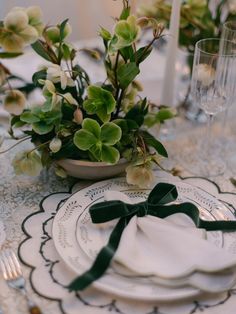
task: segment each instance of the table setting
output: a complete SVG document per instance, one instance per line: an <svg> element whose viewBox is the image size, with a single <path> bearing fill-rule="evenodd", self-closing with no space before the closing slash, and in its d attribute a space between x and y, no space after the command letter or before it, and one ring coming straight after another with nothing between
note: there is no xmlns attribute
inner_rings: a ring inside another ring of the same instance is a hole
<svg viewBox="0 0 236 314"><path fill-rule="evenodd" d="M56 25L44 24L42 10L37 6L12 8L0 24L0 197L0 313L63 314L87 313L154 314L235 313L236 296L236 193L234 107L236 92L236 11L230 1L214 6L206 1L200 3L188 1L153 1L149 4L125 0L111 31L100 25L98 38L70 43L68 39L72 30L68 18ZM185 49L186 57L178 59L180 48ZM161 73L153 75L157 61Z"/></svg>

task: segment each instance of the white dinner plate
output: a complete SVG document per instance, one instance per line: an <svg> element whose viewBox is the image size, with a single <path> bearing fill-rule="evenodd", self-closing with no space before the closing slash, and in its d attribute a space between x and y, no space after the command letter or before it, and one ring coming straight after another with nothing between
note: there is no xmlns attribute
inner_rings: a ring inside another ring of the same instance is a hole
<svg viewBox="0 0 236 314"><path fill-rule="evenodd" d="M127 184L125 178L116 178L99 182L75 193L61 206L54 219L52 233L55 246L59 254L66 264L74 271L76 275L80 275L91 266L91 261L104 244L104 232L99 228L91 228L91 223L88 208L97 202L103 201L103 196L105 191L110 190L120 191L125 193L130 197L139 200L145 200L151 190L140 190ZM127 298L149 301L167 301L184 299L197 296L201 291L198 289L187 286L172 289L157 284L148 278L132 277L123 275L110 268L103 277L93 283L93 286L103 291ZM179 181L173 181L168 179L161 180L175 184L177 188L179 196L177 201L181 202L186 201L190 201L196 204L200 211L202 218L210 220L229 219L229 211L227 207L213 196L201 189ZM213 242L218 246L223 247L223 237L221 232L211 232L208 240Z"/></svg>

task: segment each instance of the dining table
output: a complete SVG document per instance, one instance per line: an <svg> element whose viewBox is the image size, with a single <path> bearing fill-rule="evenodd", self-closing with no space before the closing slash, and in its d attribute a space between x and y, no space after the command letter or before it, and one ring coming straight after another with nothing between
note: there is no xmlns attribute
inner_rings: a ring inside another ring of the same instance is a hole
<svg viewBox="0 0 236 314"><path fill-rule="evenodd" d="M112 292L100 290L94 287L90 287L83 292L69 292L65 285L74 277L74 273L64 264L55 247L51 231L54 218L58 209L58 204L67 199L75 192L91 185L94 182L73 178L58 178L52 170L43 170L38 177L30 177L15 174L11 163L16 153L21 151L23 147L29 147L33 144L26 141L8 152L0 155L0 223L0 249L10 248L17 252L21 261L29 295L40 307L43 313L52 314L64 313L69 314L104 314L108 313L129 314L135 313L146 314L193 314L197 313L212 314L234 314L236 306L236 287L226 292L215 295L205 294L175 301L148 301L120 296ZM236 152L233 145L236 137L236 128L234 124L235 111L232 105L232 110L224 136L231 145L226 145L222 150L224 159L230 158L231 163L227 163L224 173L215 177L200 176L197 172L195 165L199 157L198 152L199 143L203 140L206 124L187 119L183 109L180 116L164 125L163 130L153 129L153 134L160 138L165 145L169 155L168 159L162 161L162 165L166 172L155 169L156 182L161 182L163 178L170 178L177 182L185 182L201 189L225 203L235 216L236 210ZM7 286L0 272L0 306L4 314L19 313L26 313L26 303L25 298L15 290ZM143 85L148 87L148 93L153 100L158 99L161 81L161 76L154 76L155 70L149 71L151 66L159 64L154 58L165 58L154 54L146 68L145 75L141 78ZM30 74L41 64L42 60L35 58L29 50L24 56L10 61L9 65L28 79ZM1 109L0 133L5 139L1 147L1 151L14 144L15 140L9 138L7 131L8 125L8 117ZM98 65L90 62L86 70L91 70L96 78L100 79L103 74ZM214 126L213 133L215 138L220 138L223 134L220 116ZM231 232L228 244L232 252L236 255L236 235ZM87 45L93 46L98 43L90 40ZM82 55L83 63L89 61ZM40 99L40 95L36 93L33 97ZM129 290L136 289L130 283ZM26 66L27 60L31 60L30 65ZM86 45L82 41L81 46Z"/></svg>

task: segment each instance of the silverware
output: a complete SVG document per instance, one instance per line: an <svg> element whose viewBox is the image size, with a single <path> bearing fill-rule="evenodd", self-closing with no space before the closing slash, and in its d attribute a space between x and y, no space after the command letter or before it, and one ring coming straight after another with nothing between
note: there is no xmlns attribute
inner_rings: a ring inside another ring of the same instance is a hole
<svg viewBox="0 0 236 314"><path fill-rule="evenodd" d="M2 250L0 257L0 266L2 270L3 276L3 277L6 281L8 285L9 286L21 292L24 296L26 298L28 307L29 313L34 314L42 314L41 310L40 309L28 296L25 286L25 280L22 274L22 272L20 264L16 255L12 250L8 249L3 251Z"/></svg>

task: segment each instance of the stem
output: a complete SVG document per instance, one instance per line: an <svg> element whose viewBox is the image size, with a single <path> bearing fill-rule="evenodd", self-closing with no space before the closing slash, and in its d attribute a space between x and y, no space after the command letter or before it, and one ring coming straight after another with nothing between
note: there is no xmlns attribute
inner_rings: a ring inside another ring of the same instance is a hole
<svg viewBox="0 0 236 314"><path fill-rule="evenodd" d="M226 125L229 115L229 108L226 108L225 112L224 110L222 125L222 132L223 140L225 140L226 136Z"/></svg>
<svg viewBox="0 0 236 314"><path fill-rule="evenodd" d="M211 150L212 144L212 127L214 119L214 115L210 114L206 116L208 117L207 122L206 139L206 156L210 156L208 157L210 158L212 154L212 148Z"/></svg>
<svg viewBox="0 0 236 314"><path fill-rule="evenodd" d="M118 86L118 81L117 72L119 57L120 53L118 50L116 57L114 69L115 78L115 82L117 89L119 89Z"/></svg>
<svg viewBox="0 0 236 314"><path fill-rule="evenodd" d="M48 144L52 141L50 140L48 141L47 141L43 143L40 144L31 150L27 153L27 158L29 154L41 147L46 145L47 144Z"/></svg>
<svg viewBox="0 0 236 314"><path fill-rule="evenodd" d="M25 137L10 147L3 151L0 151L0 154L3 154L9 151L21 143L31 138L31 136L26 136L28 137Z"/></svg>
<svg viewBox="0 0 236 314"><path fill-rule="evenodd" d="M113 117L114 119L117 118L121 107L122 98L123 98L125 90L123 89L122 89L118 100L117 103L117 109Z"/></svg>

